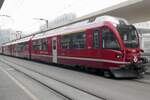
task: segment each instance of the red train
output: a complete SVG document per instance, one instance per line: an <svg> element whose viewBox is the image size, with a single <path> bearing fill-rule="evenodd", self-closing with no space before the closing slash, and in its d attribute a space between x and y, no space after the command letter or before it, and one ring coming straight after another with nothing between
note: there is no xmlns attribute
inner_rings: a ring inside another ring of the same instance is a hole
<svg viewBox="0 0 150 100"><path fill-rule="evenodd" d="M145 72L146 68L147 59L141 56L142 49L140 49L139 42L139 38L138 33L133 25L129 25L125 19L109 16L99 16L94 18L86 19L82 21L72 23L63 26L48 30L16 40L6 43L2 47L2 53L6 55L14 56L34 60L60 64L74 66L81 66L85 68L94 69L103 71L105 76L112 75L116 77L137 77L141 75Z"/></svg>

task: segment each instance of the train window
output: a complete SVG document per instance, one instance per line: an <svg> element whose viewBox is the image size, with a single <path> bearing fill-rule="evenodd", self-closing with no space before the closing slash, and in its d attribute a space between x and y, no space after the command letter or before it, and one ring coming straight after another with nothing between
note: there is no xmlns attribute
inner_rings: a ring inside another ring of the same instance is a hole
<svg viewBox="0 0 150 100"><path fill-rule="evenodd" d="M109 31L111 30L107 28L103 28L102 31L102 48L107 49L120 50L120 47L118 42L113 32L111 31Z"/></svg>
<svg viewBox="0 0 150 100"><path fill-rule="evenodd" d="M85 48L86 42L86 34L83 32L79 32L81 33L75 33L70 35L66 35L62 37L61 42L61 47L65 49L76 49Z"/></svg>
<svg viewBox="0 0 150 100"><path fill-rule="evenodd" d="M35 50L41 50L42 49L41 40L35 40L34 42L33 40L33 45L32 49Z"/></svg>
<svg viewBox="0 0 150 100"><path fill-rule="evenodd" d="M70 40L71 40L69 35L64 35L66 36L62 36L61 42L61 46L63 49L67 49L68 48L69 50L70 46Z"/></svg>
<svg viewBox="0 0 150 100"><path fill-rule="evenodd" d="M83 32L75 34L72 35L72 37L71 42L70 40L71 44L71 48L76 49L85 48L86 40L86 34Z"/></svg>
<svg viewBox="0 0 150 100"><path fill-rule="evenodd" d="M16 49L16 51L20 52L23 51L27 50L27 43L23 42L24 43L18 43Z"/></svg>
<svg viewBox="0 0 150 100"><path fill-rule="evenodd" d="M41 42L42 45L41 50L48 50L48 43L47 39L43 39L41 40L42 44Z"/></svg>
<svg viewBox="0 0 150 100"><path fill-rule="evenodd" d="M52 44L53 43L52 45L53 47L53 50L56 50L56 40L53 40Z"/></svg>
<svg viewBox="0 0 150 100"><path fill-rule="evenodd" d="M95 48L99 48L100 46L100 34L98 30L96 30L95 32L94 30L93 37L93 47Z"/></svg>
<svg viewBox="0 0 150 100"><path fill-rule="evenodd" d="M45 51L48 50L48 43L47 39L39 39L41 40L37 40L33 41L33 45L32 49L35 50L41 50Z"/></svg>
<svg viewBox="0 0 150 100"><path fill-rule="evenodd" d="M139 47L138 38L137 32L134 26L130 25L129 26L127 25L121 25L119 26L120 25L117 26L118 32L119 32L122 39L124 43L127 48L138 48Z"/></svg>

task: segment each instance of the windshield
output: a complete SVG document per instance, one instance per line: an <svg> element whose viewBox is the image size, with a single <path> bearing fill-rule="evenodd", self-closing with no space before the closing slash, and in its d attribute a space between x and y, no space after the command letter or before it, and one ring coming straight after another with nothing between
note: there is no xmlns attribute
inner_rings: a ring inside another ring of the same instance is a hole
<svg viewBox="0 0 150 100"><path fill-rule="evenodd" d="M120 25L122 26L117 26L118 32L119 30L120 35L123 40L126 47L129 48L138 48L139 47L138 43L138 39L137 32L134 26L130 25L129 26L125 25Z"/></svg>

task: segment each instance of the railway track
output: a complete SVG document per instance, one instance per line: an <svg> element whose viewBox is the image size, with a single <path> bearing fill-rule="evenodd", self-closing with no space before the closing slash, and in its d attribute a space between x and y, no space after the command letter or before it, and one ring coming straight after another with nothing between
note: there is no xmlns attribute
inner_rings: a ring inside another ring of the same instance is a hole
<svg viewBox="0 0 150 100"><path fill-rule="evenodd" d="M32 79L36 81L42 85L53 91L58 95L62 97L63 100L76 100L75 98L71 97L64 93L56 89L52 86L48 85L47 83L43 82L40 80L36 78L31 74L35 73L38 74L46 78L54 81L64 85L65 86L70 88L74 91L78 91L78 93L81 93L80 96L81 94L86 95L93 98L92 100L107 100L107 99L101 96L97 95L94 94L83 89L77 87L66 82L59 80L55 78L42 73L38 71L32 70L34 69L27 68L23 65L10 61L4 58L3 58L4 60L1 59L0 61L6 64L15 70L21 73L22 73ZM27 73L25 72L29 71L32 73ZM24 70L20 69L22 68L26 69ZM82 98L80 99L82 100ZM88 100L87 98L86 100ZM89 100L91 100L90 98Z"/></svg>
<svg viewBox="0 0 150 100"><path fill-rule="evenodd" d="M128 100L148 100L145 98L149 98L149 93L150 77L146 75L146 77L141 79L137 79L136 81L133 79L126 79L120 80L110 79L98 77L93 76L86 75L82 75L82 74L70 71L67 72L67 70L59 68L50 68L51 66L43 64L37 63L30 61L23 60L10 57L5 57L3 56L4 58L11 62L13 62L19 64L18 66L23 66L28 68L39 72L43 74L45 74L62 81L84 90L102 97L106 100L125 100L126 96L129 97ZM140 95L136 95L136 92L138 91ZM84 100L94 100L92 99L81 99ZM145 80L149 81L149 82L143 82L143 80ZM117 91L115 90L119 88L119 92ZM144 94L144 95L141 94L145 93ZM83 78L86 77L85 79ZM119 95L120 97L117 96ZM11 65L13 65L12 63ZM89 78L90 76L90 80ZM80 80L81 78L81 82ZM105 84L106 82L106 86ZM117 92L117 94L115 93ZM75 100L77 100L76 98ZM77 74L79 75L76 75ZM71 76L68 76L69 75ZM80 77L81 76L83 77ZM141 82L138 82L139 81ZM111 91L113 92L110 92ZM116 94L113 94L114 93ZM134 99L135 98L137 99Z"/></svg>
<svg viewBox="0 0 150 100"><path fill-rule="evenodd" d="M62 100L73 100L73 99L67 96L60 92L55 89L52 88L46 84L44 84L44 83L29 75L20 70L19 70L13 66L3 61L0 61L3 63L7 65L11 68L20 73L24 74L26 76L39 83L43 86L44 86L53 91L53 93L62 98Z"/></svg>

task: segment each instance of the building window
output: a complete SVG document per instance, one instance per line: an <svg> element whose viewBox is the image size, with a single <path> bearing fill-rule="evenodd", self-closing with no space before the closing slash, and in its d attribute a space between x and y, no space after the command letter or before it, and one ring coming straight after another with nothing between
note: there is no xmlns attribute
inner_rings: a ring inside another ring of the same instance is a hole
<svg viewBox="0 0 150 100"><path fill-rule="evenodd" d="M118 42L113 32L111 31L109 31L111 30L107 28L103 28L102 31L102 48L107 49L120 50L120 47Z"/></svg>
<svg viewBox="0 0 150 100"><path fill-rule="evenodd" d="M100 34L98 30L96 30L95 32L94 30L93 37L93 47L95 48L99 48L100 46Z"/></svg>

